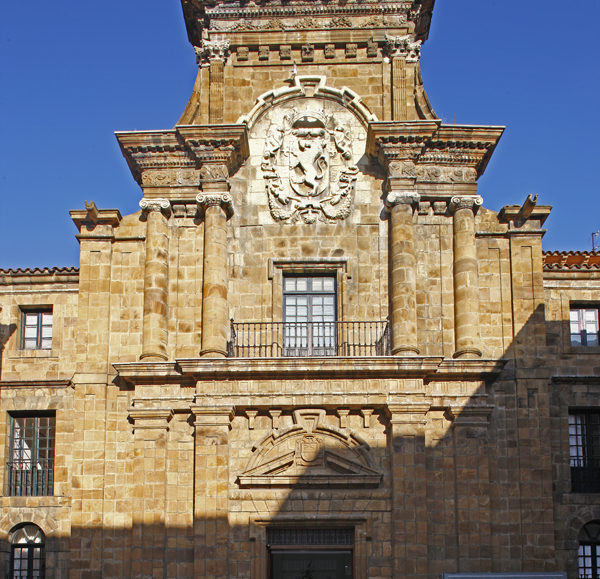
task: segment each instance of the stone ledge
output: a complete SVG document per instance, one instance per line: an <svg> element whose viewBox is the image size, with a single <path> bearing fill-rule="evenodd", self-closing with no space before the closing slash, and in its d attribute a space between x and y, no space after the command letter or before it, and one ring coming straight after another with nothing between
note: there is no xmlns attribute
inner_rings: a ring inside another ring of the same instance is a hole
<svg viewBox="0 0 600 579"><path fill-rule="evenodd" d="M398 379L415 378L427 381L436 380L490 380L499 374L506 364L506 360L485 360L445 359L441 357L388 357L271 358L205 358L181 359L174 362L149 362L121 363L112 365L122 380L131 385L164 382L187 382L192 385L193 380L254 378L258 379L295 378L389 378Z"/></svg>

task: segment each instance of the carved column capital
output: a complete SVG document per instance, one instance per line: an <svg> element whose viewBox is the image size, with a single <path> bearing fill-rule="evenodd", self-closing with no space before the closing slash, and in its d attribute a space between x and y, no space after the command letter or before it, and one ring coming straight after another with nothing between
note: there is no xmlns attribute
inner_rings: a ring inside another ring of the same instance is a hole
<svg viewBox="0 0 600 579"><path fill-rule="evenodd" d="M483 198L478 195L464 195L462 196L455 196L451 198L449 205L449 209L451 213L455 213L457 211L461 209L469 209L476 213L478 209L483 203Z"/></svg>
<svg viewBox="0 0 600 579"><path fill-rule="evenodd" d="M205 192L197 194L196 201L200 212L204 212L208 207L215 206L219 206L223 209L228 219L234 214L233 205L233 200L231 194L227 192L217 192L203 193Z"/></svg>
<svg viewBox="0 0 600 579"><path fill-rule="evenodd" d="M385 205L388 212L393 206L400 205L405 205L416 206L420 200L420 195L413 191L390 191L387 195L385 201Z"/></svg>
<svg viewBox="0 0 600 579"><path fill-rule="evenodd" d="M170 213L171 207L169 199L163 198L156 198L154 199L142 198L139 203L140 209L141 207L143 213L146 214L153 212L161 212L167 217Z"/></svg>
<svg viewBox="0 0 600 579"><path fill-rule="evenodd" d="M414 40L412 36L408 35L402 36L394 36L386 34L384 49L385 54L390 58L398 57L403 58L410 63L415 63L420 61L420 53L422 41L420 40Z"/></svg>
<svg viewBox="0 0 600 579"><path fill-rule="evenodd" d="M211 62L220 61L225 64L230 54L230 39L222 39L220 40L202 40L202 46L194 46L197 57L197 63L202 67L210 66Z"/></svg>

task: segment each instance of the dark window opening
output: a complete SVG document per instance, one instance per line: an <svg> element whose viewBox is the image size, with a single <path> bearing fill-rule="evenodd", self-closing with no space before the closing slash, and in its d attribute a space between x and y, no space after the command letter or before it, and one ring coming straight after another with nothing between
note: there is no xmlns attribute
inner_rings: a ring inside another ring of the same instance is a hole
<svg viewBox="0 0 600 579"><path fill-rule="evenodd" d="M569 441L571 476L571 486L572 492L581 492L596 493L600 492L600 411L594 410L577 410L571 412L569 416Z"/></svg>
<svg viewBox="0 0 600 579"><path fill-rule="evenodd" d="M17 528L11 533L10 540L11 546L10 579L43 579L45 576L45 540L44 535L40 528L33 524L25 524Z"/></svg>
<svg viewBox="0 0 600 579"><path fill-rule="evenodd" d="M588 523L582 528L579 534L578 567L578 575L579 579L600 579L600 520L596 520Z"/></svg>
<svg viewBox="0 0 600 579"><path fill-rule="evenodd" d="M55 415L51 414L15 414L10 416L10 431L9 454L7 467L7 496L44 496L53 494L54 478Z"/></svg>
<svg viewBox="0 0 600 579"><path fill-rule="evenodd" d="M272 528L267 530L267 537L270 559L270 579L351 579L353 575L353 552L354 530L341 528L323 529L301 528Z"/></svg>

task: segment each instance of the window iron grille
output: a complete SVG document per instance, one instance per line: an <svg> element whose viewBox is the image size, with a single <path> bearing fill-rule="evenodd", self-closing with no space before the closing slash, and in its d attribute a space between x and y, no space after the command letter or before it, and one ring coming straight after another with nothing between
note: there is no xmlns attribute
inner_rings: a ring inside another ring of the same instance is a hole
<svg viewBox="0 0 600 579"><path fill-rule="evenodd" d="M9 459L7 463L7 496L45 496L53 494L54 476L55 415L29 415L17 415L11 416Z"/></svg>

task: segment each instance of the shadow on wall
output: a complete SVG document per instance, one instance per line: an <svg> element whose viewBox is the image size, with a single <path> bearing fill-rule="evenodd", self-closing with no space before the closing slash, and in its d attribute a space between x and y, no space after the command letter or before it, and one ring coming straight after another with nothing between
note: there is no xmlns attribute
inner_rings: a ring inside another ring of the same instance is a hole
<svg viewBox="0 0 600 579"><path fill-rule="evenodd" d="M17 328L17 325L13 323L14 324L0 324L0 380L2 377L2 364L4 349L8 341ZM0 311L2 309L0 305Z"/></svg>
<svg viewBox="0 0 600 579"><path fill-rule="evenodd" d="M125 502L97 500L98 512L90 516L89 526L72 526L69 537L54 533L42 516L44 497L13 499L1 522L2 531L0 576L9 576L11 553L24 557L43 547L47 577L107 578L112 577L269 577L284 579L401 576L439 577L443 572L535 572L565 570L576 577L578 535L582 524L600 518L600 507L569 493L568 407L599 391L593 379L579 399L569 397L571 389L561 387L555 376L573 373L575 354L565 342L569 323L545 323L542 307L530 319L506 351L507 364L497 379L470 392L463 381L443 384L428 383L423 386L428 408L399 422L382 405L373 412L368 431L354 428L365 416L351 409L343 426L338 415L313 408L302 412L284 411L282 415L293 416L280 431L256 437L253 452L242 469L230 465L227 480L202 481L204 491L191 500L171 486L162 498L144 490L167 477L158 471L149 486L138 486ZM43 533L42 547L18 545L13 538L26 515ZM136 497L156 511L129 516ZM166 517L152 518L160 509L164 500ZM102 522L106 520L120 520L119 528ZM99 512L109 504L115 513ZM461 409L460 396L469 398ZM260 413L254 419L272 420ZM203 504L210 516L201 515Z"/></svg>

